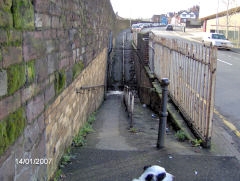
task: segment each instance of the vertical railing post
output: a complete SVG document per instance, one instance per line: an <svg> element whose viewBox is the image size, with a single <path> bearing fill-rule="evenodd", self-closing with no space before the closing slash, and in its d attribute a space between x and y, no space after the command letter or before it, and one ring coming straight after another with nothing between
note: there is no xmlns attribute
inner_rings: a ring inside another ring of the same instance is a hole
<svg viewBox="0 0 240 181"><path fill-rule="evenodd" d="M123 52L122 53L122 82L124 86L125 82L125 43L124 34L123 36L122 39L123 37L122 42L123 40L122 45L123 43L122 48Z"/></svg>
<svg viewBox="0 0 240 181"><path fill-rule="evenodd" d="M159 125L158 133L157 148L163 148L165 145L166 126L166 125L168 113L167 110L168 92L168 88L169 82L168 78L162 78L161 82L162 92L162 100L160 116Z"/></svg>
<svg viewBox="0 0 240 181"><path fill-rule="evenodd" d="M134 95L132 94L131 98L130 111L130 128L133 128L133 118L134 104Z"/></svg>

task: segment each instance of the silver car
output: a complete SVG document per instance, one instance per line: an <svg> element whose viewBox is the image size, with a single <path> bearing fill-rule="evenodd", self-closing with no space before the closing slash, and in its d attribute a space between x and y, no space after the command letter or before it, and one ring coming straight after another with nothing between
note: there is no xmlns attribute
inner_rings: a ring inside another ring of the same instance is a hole
<svg viewBox="0 0 240 181"><path fill-rule="evenodd" d="M202 41L203 45L206 46L204 45L214 46L220 49L226 49L231 50L229 49L233 48L233 44L227 39L226 39L225 35L218 33L206 33L203 38Z"/></svg>

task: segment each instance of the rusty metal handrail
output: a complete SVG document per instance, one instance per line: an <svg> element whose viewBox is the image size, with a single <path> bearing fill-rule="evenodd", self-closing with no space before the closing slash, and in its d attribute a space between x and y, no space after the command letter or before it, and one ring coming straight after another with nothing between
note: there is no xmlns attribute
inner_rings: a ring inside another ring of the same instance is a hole
<svg viewBox="0 0 240 181"><path fill-rule="evenodd" d="M80 94L84 93L85 90L89 91L96 90L99 88L106 86L104 85L94 85L90 86L81 86L80 88L76 88L76 93L82 93Z"/></svg>

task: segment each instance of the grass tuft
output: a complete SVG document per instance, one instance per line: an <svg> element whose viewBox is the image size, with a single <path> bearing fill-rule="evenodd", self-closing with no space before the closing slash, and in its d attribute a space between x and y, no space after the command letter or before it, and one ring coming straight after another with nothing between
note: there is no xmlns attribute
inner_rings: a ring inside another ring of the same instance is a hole
<svg viewBox="0 0 240 181"><path fill-rule="evenodd" d="M72 145L78 147L84 146L86 143L86 138L87 134L88 134L94 131L92 127L92 124L95 119L95 115L91 115L88 120L84 125L79 131L77 135L74 137Z"/></svg>
<svg viewBox="0 0 240 181"><path fill-rule="evenodd" d="M178 141L183 142L186 140L187 140L187 136L186 136L184 131L180 130L176 132L175 137L176 137Z"/></svg>

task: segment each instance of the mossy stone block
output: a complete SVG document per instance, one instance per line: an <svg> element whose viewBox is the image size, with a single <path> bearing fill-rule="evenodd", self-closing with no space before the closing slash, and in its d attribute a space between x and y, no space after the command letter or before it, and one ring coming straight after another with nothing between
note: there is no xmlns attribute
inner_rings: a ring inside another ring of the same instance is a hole
<svg viewBox="0 0 240 181"><path fill-rule="evenodd" d="M6 11L4 11L4 10L0 8L0 29L1 27L4 28L12 28L13 24L13 20L12 15L10 12Z"/></svg>
<svg viewBox="0 0 240 181"><path fill-rule="evenodd" d="M7 70L8 87L8 94L10 95L12 94L24 85L26 81L25 70L25 66L22 64L18 64L10 66Z"/></svg>
<svg viewBox="0 0 240 181"><path fill-rule="evenodd" d="M12 4L12 0L0 0L0 9L3 9L5 11L10 11Z"/></svg>
<svg viewBox="0 0 240 181"><path fill-rule="evenodd" d="M13 24L13 20L11 12L12 0L0 0L0 27L9 28L11 28Z"/></svg>
<svg viewBox="0 0 240 181"><path fill-rule="evenodd" d="M27 82L30 83L34 81L35 75L36 74L35 69L35 61L33 60L27 63L27 71L26 69L27 77Z"/></svg>
<svg viewBox="0 0 240 181"><path fill-rule="evenodd" d="M73 78L75 79L80 73L84 68L84 65L82 61L77 62L75 65L74 63L72 70L73 68Z"/></svg>
<svg viewBox="0 0 240 181"><path fill-rule="evenodd" d="M22 36L22 32L20 31L14 30L10 30L8 31L7 32L7 39L8 43L7 43L10 47L10 45L13 46L21 46L22 44L23 37Z"/></svg>
<svg viewBox="0 0 240 181"><path fill-rule="evenodd" d="M55 75L55 90L57 96L64 88L66 84L66 73L62 70L63 71L56 72Z"/></svg>
<svg viewBox="0 0 240 181"><path fill-rule="evenodd" d="M0 97L6 95L7 93L7 74L5 70L0 68Z"/></svg>
<svg viewBox="0 0 240 181"><path fill-rule="evenodd" d="M34 8L31 0L13 0L13 13L14 27L18 29L34 29Z"/></svg>
<svg viewBox="0 0 240 181"><path fill-rule="evenodd" d="M7 31L3 29L0 28L0 45L5 45L8 39ZM1 21L1 20L0 19L0 21Z"/></svg>
<svg viewBox="0 0 240 181"><path fill-rule="evenodd" d="M1 63L3 58L2 57L2 51L0 47L0 65ZM1 64L0 67L1 69Z"/></svg>
<svg viewBox="0 0 240 181"><path fill-rule="evenodd" d="M6 126L7 127L6 121L1 121L0 124L0 134L1 132L0 137L0 146L1 144L0 149L0 154L1 156L3 152L4 154L4 152L9 144L8 141L9 143L8 139L7 132Z"/></svg>
<svg viewBox="0 0 240 181"><path fill-rule="evenodd" d="M0 151L0 155L2 155L9 146L13 144L16 140L22 133L24 130L26 122L26 118L25 113L23 108L19 108L16 112L12 113L6 118L5 119L0 121L0 146L1 144Z"/></svg>

